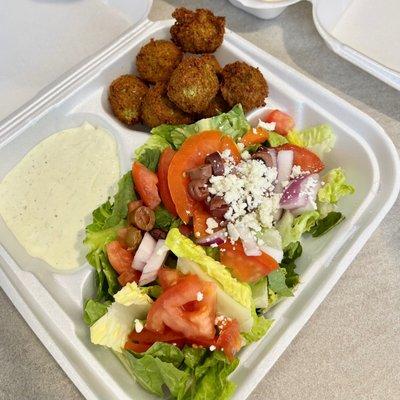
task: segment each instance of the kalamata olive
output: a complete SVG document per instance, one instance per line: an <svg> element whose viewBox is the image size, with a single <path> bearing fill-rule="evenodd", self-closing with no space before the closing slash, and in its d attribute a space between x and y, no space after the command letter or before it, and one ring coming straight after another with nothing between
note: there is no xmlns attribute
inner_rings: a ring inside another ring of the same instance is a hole
<svg viewBox="0 0 400 400"><path fill-rule="evenodd" d="M212 168L212 172L214 176L219 176L224 174L224 166L223 161L221 156L218 152L214 152L205 158L205 162L206 164L210 164Z"/></svg>
<svg viewBox="0 0 400 400"><path fill-rule="evenodd" d="M143 203L141 200L136 200L128 203L128 213L132 212L133 211L144 204Z"/></svg>
<svg viewBox="0 0 400 400"><path fill-rule="evenodd" d="M211 177L212 173L212 168L211 164L204 164L204 165L192 169L188 171L187 170L188 177L189 175L190 180L195 180L197 179L206 180L206 181Z"/></svg>
<svg viewBox="0 0 400 400"><path fill-rule="evenodd" d="M209 207L210 213L213 217L221 220L224 219L224 214L228 211L229 207L223 198L219 196L214 196L211 200L209 204Z"/></svg>
<svg viewBox="0 0 400 400"><path fill-rule="evenodd" d="M138 228L145 231L149 231L154 228L155 220L155 216L154 211L149 208L145 206L140 206L132 212L128 214L128 222L132 224Z"/></svg>
<svg viewBox="0 0 400 400"><path fill-rule="evenodd" d="M179 226L179 230L181 234L188 237L192 235L193 231L193 227L188 225L182 224Z"/></svg>
<svg viewBox="0 0 400 400"><path fill-rule="evenodd" d="M166 233L166 232L161 229L157 228L154 228L149 232L152 237L156 240L163 239L165 239L167 234Z"/></svg>
<svg viewBox="0 0 400 400"><path fill-rule="evenodd" d="M271 156L267 151L263 150L258 150L250 157L253 159L258 159L263 161L267 167L273 167L273 160Z"/></svg>
<svg viewBox="0 0 400 400"><path fill-rule="evenodd" d="M142 234L141 234L140 230L135 227L131 226L130 225L127 229L125 240L126 244L127 244L128 248L134 251L136 250L141 242L142 238Z"/></svg>
<svg viewBox="0 0 400 400"><path fill-rule="evenodd" d="M199 201L205 201L209 193L207 183L205 180L197 179L189 182L188 189L189 194L194 200Z"/></svg>

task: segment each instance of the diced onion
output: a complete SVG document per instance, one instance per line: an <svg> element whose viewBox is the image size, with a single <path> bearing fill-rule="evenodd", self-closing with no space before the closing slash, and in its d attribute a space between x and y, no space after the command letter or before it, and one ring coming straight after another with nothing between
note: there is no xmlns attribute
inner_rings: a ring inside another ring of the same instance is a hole
<svg viewBox="0 0 400 400"><path fill-rule="evenodd" d="M152 254L156 246L156 242L152 236L147 232L146 232L135 254L132 264L132 268L137 270L142 271L148 260Z"/></svg>
<svg viewBox="0 0 400 400"><path fill-rule="evenodd" d="M152 254L143 269L143 271L139 281L139 286L145 285L153 281L157 278L158 272L164 262L169 250L165 245L165 239L159 239L156 245Z"/></svg>

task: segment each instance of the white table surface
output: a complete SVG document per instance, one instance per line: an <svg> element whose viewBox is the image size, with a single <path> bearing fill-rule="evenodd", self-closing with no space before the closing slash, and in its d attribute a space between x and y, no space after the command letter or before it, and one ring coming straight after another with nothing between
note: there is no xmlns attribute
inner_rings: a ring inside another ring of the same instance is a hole
<svg viewBox="0 0 400 400"><path fill-rule="evenodd" d="M382 400L400 400L400 202L399 200L333 290L275 365L254 391L249 399L288 400ZM399 149L400 145L400 93L337 56L327 48L314 27L309 2L302 2L289 8L276 20L264 21L245 13L224 0L206 1L155 0L150 16L152 20L169 18L172 11L177 6L212 8L217 14L226 16L229 28L345 99L371 116L381 124ZM27 325L0 289L0 400L29 399L55 399L82 400L81 395Z"/></svg>

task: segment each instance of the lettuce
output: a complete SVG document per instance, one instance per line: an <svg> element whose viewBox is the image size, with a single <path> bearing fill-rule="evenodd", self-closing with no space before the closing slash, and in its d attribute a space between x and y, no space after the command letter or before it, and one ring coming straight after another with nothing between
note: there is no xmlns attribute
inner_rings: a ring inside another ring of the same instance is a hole
<svg viewBox="0 0 400 400"><path fill-rule="evenodd" d="M147 294L143 293L141 289L135 283L131 284L129 283L114 295L115 302L108 307L107 312L90 327L91 343L98 344L111 348L117 352L121 352L127 340L128 334L132 331L132 327L134 319L141 319L145 318L150 307L153 302Z"/></svg>
<svg viewBox="0 0 400 400"><path fill-rule="evenodd" d="M299 241L303 233L307 232L314 226L320 215L317 211L312 211L306 212L302 214L295 218L289 211L285 211L282 217L278 222L276 226L282 238L282 242L284 248L290 244L290 243Z"/></svg>
<svg viewBox="0 0 400 400"><path fill-rule="evenodd" d="M296 266L295 261L301 256L302 252L302 247L299 241L293 242L287 246L284 250L284 256L280 266L285 269L286 273L285 282L288 288L292 288L296 286L299 282L299 275L295 272Z"/></svg>
<svg viewBox="0 0 400 400"><path fill-rule="evenodd" d="M182 350L170 344L162 343L157 343L144 353L137 354L124 350L122 354L117 354L118 357L137 382L148 391L160 397L164 397L166 388L175 399L182 400L202 400L216 398L226 400L230 398L237 386L227 378L235 370L238 364L238 359L229 362L225 355L218 351L211 352L205 349L195 349L187 346Z"/></svg>
<svg viewBox="0 0 400 400"><path fill-rule="evenodd" d="M237 105L228 112L210 118L202 119L190 125L161 125L155 128L153 128L151 132L154 137L160 137L164 146L171 145L177 150L187 138L203 131L210 130L218 130L230 136L237 141L241 137L251 128L245 116L241 105ZM147 143L138 149L136 155L138 158L138 151L143 152L142 148L147 145Z"/></svg>
<svg viewBox="0 0 400 400"><path fill-rule="evenodd" d="M108 301L104 302L98 302L92 299L88 299L85 303L84 308L84 312L83 319L85 323L89 326L93 324L107 312L107 308L112 304Z"/></svg>
<svg viewBox="0 0 400 400"><path fill-rule="evenodd" d="M275 147L288 143L288 140L283 136L275 132L271 131L270 133L269 131L268 141L271 147Z"/></svg>
<svg viewBox="0 0 400 400"><path fill-rule="evenodd" d="M158 228L167 231L171 229L171 227L178 227L182 222L179 218L175 218L166 208L160 205L154 210L155 214L155 228Z"/></svg>
<svg viewBox="0 0 400 400"><path fill-rule="evenodd" d="M341 168L337 168L328 172L323 178L324 185L319 189L317 197L319 202L324 203L329 203L336 204L340 198L344 196L353 194L355 191L354 187L346 182L346 178L344 172Z"/></svg>
<svg viewBox="0 0 400 400"><path fill-rule="evenodd" d="M330 152L334 146L336 138L332 129L329 125L324 124L316 126L300 131L291 131L287 136L287 138L291 144L297 145L301 147L305 147L312 151L321 157L326 153Z"/></svg>
<svg viewBox="0 0 400 400"><path fill-rule="evenodd" d="M143 145L136 149L135 153L135 157L137 161L141 163L149 169L153 171L156 171L159 159L164 149L170 147L169 142L164 138L158 135L154 135L149 138Z"/></svg>
<svg viewBox="0 0 400 400"><path fill-rule="evenodd" d="M291 289L287 286L286 282L286 278L287 272L285 268L279 268L271 272L268 276L268 280L269 288L280 297L292 297L293 293Z"/></svg>
<svg viewBox="0 0 400 400"><path fill-rule="evenodd" d="M273 324L273 320L268 319L263 316L258 316L254 310L253 316L254 322L251 332L243 333L242 336L245 340L247 344L260 340L265 335L272 325Z"/></svg>
<svg viewBox="0 0 400 400"><path fill-rule="evenodd" d="M319 237L323 235L332 229L346 218L339 212L335 212L331 211L333 212L328 213L326 217L323 218L318 220L316 224L311 228L310 233L311 233L313 237Z"/></svg>
<svg viewBox="0 0 400 400"><path fill-rule="evenodd" d="M195 263L210 277L218 283L227 294L240 304L247 308L252 308L252 296L250 286L240 282L230 274L227 268L219 262L208 256L206 254L202 247L194 243L187 237L180 233L179 229L173 228L168 233L165 244L176 256L187 259Z"/></svg>
<svg viewBox="0 0 400 400"><path fill-rule="evenodd" d="M264 309L268 307L268 279L265 277L250 285L252 292L253 299L255 307L258 309Z"/></svg>

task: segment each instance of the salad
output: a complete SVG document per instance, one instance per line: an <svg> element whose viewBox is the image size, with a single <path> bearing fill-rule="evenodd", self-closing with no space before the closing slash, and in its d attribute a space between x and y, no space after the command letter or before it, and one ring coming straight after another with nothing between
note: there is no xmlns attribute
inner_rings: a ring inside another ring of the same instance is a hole
<svg viewBox="0 0 400 400"><path fill-rule="evenodd" d="M319 237L340 223L344 217L337 207L340 197L354 193L354 188L346 182L344 171L339 167L329 170L325 168L324 157L334 146L335 136L330 126L321 125L302 130L296 129L293 118L280 110L269 111L253 128L246 119L241 106L237 105L229 112L188 125L161 125L153 129L147 142L136 150L132 169L121 178L113 201L108 201L93 212L93 222L87 226L85 242L89 250L87 258L96 271L96 295L84 303L84 321L89 325L91 342L111 349L143 388L160 397L166 395L178 399L229 399L236 386L228 377L240 363L237 356L241 348L262 338L274 323L266 313L282 299L293 296L300 279L295 262L302 252L301 235Z"/></svg>

